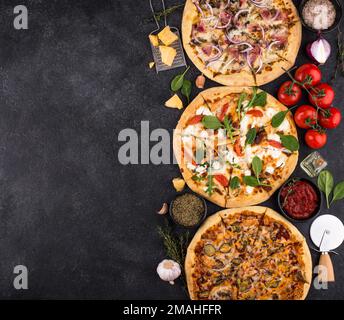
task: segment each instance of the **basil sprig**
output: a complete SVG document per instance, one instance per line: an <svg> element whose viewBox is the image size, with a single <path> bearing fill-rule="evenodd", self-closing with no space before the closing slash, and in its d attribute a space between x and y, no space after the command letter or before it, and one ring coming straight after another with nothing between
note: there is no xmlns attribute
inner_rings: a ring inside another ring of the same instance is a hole
<svg viewBox="0 0 344 320"><path fill-rule="evenodd" d="M176 92L182 88L184 81L185 74L186 74L190 67L188 66L185 71L181 74L178 75L174 77L171 83L171 90L175 92Z"/></svg>
<svg viewBox="0 0 344 320"><path fill-rule="evenodd" d="M284 120L286 116L289 111L290 110L285 110L287 111L281 111L276 114L273 116L271 121L272 127L276 128L280 126Z"/></svg>
<svg viewBox="0 0 344 320"><path fill-rule="evenodd" d="M252 160L252 169L255 175L256 176L244 176L244 178L243 179L245 184L252 187L263 186L270 186L267 184L265 184L260 181L260 175L262 171L263 165L263 163L261 159L257 156L255 156Z"/></svg>
<svg viewBox="0 0 344 320"><path fill-rule="evenodd" d="M214 116L207 115L202 118L202 124L203 124L205 128L210 129L216 130L222 127L223 125L217 117L215 116Z"/></svg>
<svg viewBox="0 0 344 320"><path fill-rule="evenodd" d="M284 135L280 134L279 137L280 135L281 142L283 146L284 147L289 150L293 152L299 150L299 143L297 139L292 135Z"/></svg>
<svg viewBox="0 0 344 320"><path fill-rule="evenodd" d="M330 206L329 197L334 185L334 180L332 175L330 171L326 170L324 170L319 174L317 182L320 189L325 195L326 197L327 209Z"/></svg>
<svg viewBox="0 0 344 320"><path fill-rule="evenodd" d="M240 181L238 177L236 176L235 176L231 178L230 183L230 187L232 190L236 189L240 187Z"/></svg>
<svg viewBox="0 0 344 320"><path fill-rule="evenodd" d="M254 156L253 160L252 161L252 169L254 173L258 180L259 182L259 176L262 170L263 165L262 161L258 156Z"/></svg>
<svg viewBox="0 0 344 320"><path fill-rule="evenodd" d="M190 80L184 79L181 90L181 93L187 98L188 104L190 101L190 97L192 86L192 84Z"/></svg>
<svg viewBox="0 0 344 320"><path fill-rule="evenodd" d="M246 140L245 144L247 145L248 144L252 144L254 141L256 137L257 132L255 128L251 128L251 130L250 128L246 135Z"/></svg>

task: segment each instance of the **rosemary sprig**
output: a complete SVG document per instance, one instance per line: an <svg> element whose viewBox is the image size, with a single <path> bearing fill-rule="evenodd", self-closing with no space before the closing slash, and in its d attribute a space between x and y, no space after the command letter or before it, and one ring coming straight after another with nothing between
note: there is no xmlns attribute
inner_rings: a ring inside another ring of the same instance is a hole
<svg viewBox="0 0 344 320"><path fill-rule="evenodd" d="M337 57L335 71L331 81L334 81L336 78L339 70L341 75L344 75L344 41L342 32L338 28L337 43Z"/></svg>
<svg viewBox="0 0 344 320"><path fill-rule="evenodd" d="M182 271L183 269L188 243L189 241L189 233L187 232L184 234L175 235L169 226L164 227L158 226L158 234L162 239L166 254L169 258L175 261L180 264Z"/></svg>
<svg viewBox="0 0 344 320"><path fill-rule="evenodd" d="M165 10L160 11L155 13L154 15L156 19L159 22L166 14L166 16L173 13L174 12L183 7L184 7L185 3L181 3L181 4L174 5L165 9ZM149 23L154 21L154 17L144 18L144 23Z"/></svg>

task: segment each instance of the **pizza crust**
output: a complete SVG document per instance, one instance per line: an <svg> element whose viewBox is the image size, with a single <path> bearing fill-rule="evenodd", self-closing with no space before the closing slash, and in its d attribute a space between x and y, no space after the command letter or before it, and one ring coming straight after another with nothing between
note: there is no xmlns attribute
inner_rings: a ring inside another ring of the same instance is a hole
<svg viewBox="0 0 344 320"><path fill-rule="evenodd" d="M184 179L191 190L199 194L208 200L222 207L230 208L233 207L240 207L258 204L268 200L275 191L288 179L295 169L298 161L298 151L291 154L288 158L280 179L275 180L270 191L263 190L259 193L252 195L240 195L234 198L229 198L229 196L225 195L214 194L211 196L201 188L198 185L192 178L193 174L187 169L185 162L181 160L182 154L182 141L180 134L187 123L188 119L193 116L198 108L207 101L211 102L216 99L221 98L229 94L245 92L250 93L252 92L252 88L244 87L213 87L215 88L208 89L200 93L185 110L180 119L174 132L173 141L173 146L174 154ZM270 95L267 93L267 106L276 108L279 111L287 110L287 108ZM288 113L286 118L289 122L291 130L291 134L297 138L297 131L291 113Z"/></svg>
<svg viewBox="0 0 344 320"><path fill-rule="evenodd" d="M206 220L198 230L194 236L188 247L185 262L185 272L190 298L195 301L196 295L195 288L193 288L193 282L192 275L194 270L196 258L195 249L202 236L208 229L217 224L227 217L246 211L252 212L263 215L266 215L283 224L298 240L302 244L303 252L302 259L304 263L304 274L306 282L303 289L303 297L299 300L304 300L307 296L312 280L312 261L310 252L305 238L295 226L275 211L267 207L259 206L252 206L248 207L236 208L222 210L214 214L208 218Z"/></svg>
<svg viewBox="0 0 344 320"><path fill-rule="evenodd" d="M210 79L226 86L260 86L268 83L279 77L294 65L301 44L302 36L302 25L296 8L291 0L283 0L287 8L291 9L294 15L297 19L294 25L289 30L290 34L288 40L288 48L284 55L284 60L273 64L272 71L264 70L255 76L250 72L246 70L228 75L219 74L214 76L213 72L205 67L204 63L199 59L190 45L193 21L198 17L198 12L191 0L187 0L185 5L182 22L182 39L184 48L189 58L202 73Z"/></svg>

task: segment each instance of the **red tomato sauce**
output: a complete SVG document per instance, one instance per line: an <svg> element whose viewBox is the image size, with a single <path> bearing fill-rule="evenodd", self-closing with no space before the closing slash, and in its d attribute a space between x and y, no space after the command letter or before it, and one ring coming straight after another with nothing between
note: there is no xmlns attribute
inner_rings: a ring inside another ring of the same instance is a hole
<svg viewBox="0 0 344 320"><path fill-rule="evenodd" d="M306 219L312 216L315 212L319 206L319 199L318 195L316 191L312 185L305 181L299 180L291 183L283 187L280 194L281 198L281 205L284 210L290 216L295 219Z"/></svg>

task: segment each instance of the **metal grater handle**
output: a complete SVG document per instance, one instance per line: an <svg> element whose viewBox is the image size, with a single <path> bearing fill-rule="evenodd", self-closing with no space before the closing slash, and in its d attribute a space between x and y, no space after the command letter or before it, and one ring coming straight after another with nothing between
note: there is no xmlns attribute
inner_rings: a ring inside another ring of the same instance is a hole
<svg viewBox="0 0 344 320"><path fill-rule="evenodd" d="M156 13L153 6L152 1L153 0L149 0L150 4L151 11L153 15L153 17L157 27L158 28L151 32L153 33L159 30L160 28L160 26L158 20L156 18L155 13ZM164 14L164 20L165 28L167 25L167 20L165 8L165 4L164 0L161 0L163 10Z"/></svg>

